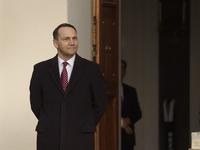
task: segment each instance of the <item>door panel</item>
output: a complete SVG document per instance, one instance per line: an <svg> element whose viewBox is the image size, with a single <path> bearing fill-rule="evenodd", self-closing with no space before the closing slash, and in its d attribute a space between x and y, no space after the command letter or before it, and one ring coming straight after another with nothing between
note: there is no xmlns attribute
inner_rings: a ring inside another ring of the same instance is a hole
<svg viewBox="0 0 200 150"><path fill-rule="evenodd" d="M98 126L96 137L96 150L118 150L118 0L103 0L99 1L97 0L96 3L96 15L97 13L96 20L97 18L96 25L97 30L96 35L97 42L96 49L96 57L97 63L99 63L101 67L101 70L105 78L106 88L108 97L108 108L104 116Z"/></svg>

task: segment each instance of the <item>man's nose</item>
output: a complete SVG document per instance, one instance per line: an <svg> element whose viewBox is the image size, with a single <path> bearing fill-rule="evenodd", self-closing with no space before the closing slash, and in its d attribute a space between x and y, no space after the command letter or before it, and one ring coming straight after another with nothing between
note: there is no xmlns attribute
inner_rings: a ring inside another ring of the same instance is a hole
<svg viewBox="0 0 200 150"><path fill-rule="evenodd" d="M74 40L72 39L71 38L69 44L72 45L74 45Z"/></svg>

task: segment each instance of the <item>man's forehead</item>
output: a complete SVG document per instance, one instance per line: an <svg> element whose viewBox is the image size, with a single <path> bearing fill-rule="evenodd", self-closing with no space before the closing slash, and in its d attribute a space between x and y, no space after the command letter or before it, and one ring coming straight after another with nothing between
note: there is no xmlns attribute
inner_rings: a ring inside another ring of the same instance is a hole
<svg viewBox="0 0 200 150"><path fill-rule="evenodd" d="M77 36L77 34L75 30L76 29L74 29L71 27L61 27L58 31L59 35L66 35Z"/></svg>

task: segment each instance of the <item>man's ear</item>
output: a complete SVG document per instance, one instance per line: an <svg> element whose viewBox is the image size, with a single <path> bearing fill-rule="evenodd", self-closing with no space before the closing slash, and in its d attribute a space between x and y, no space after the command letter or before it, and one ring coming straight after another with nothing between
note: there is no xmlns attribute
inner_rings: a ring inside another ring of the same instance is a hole
<svg viewBox="0 0 200 150"><path fill-rule="evenodd" d="M53 43L56 49L57 47L58 49L58 42L55 38L53 41Z"/></svg>

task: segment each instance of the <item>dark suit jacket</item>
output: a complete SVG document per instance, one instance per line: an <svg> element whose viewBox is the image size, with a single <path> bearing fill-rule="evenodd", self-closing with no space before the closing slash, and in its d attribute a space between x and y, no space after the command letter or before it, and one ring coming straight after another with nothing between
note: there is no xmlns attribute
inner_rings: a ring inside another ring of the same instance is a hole
<svg viewBox="0 0 200 150"><path fill-rule="evenodd" d="M36 128L37 134L37 150L94 150L94 133L96 130L96 126L99 122L105 112L107 108L107 97L105 89L104 80L98 64L94 63L82 58L76 54L74 66L68 86L66 91L64 94L62 87L60 79L58 66L58 62L57 55L53 58L35 65L31 80L30 89L30 95L31 107L33 112L38 119L38 123Z"/></svg>
<svg viewBox="0 0 200 150"><path fill-rule="evenodd" d="M125 84L123 84L124 98L122 104L122 108L121 117L125 118L129 117L131 121L131 123L130 127L132 128L133 132L134 133L130 135L126 134L124 129L122 129L122 138L124 138L127 143L131 145L135 145L135 138L134 127L134 123L135 123L140 119L142 115L138 101L136 90L136 89L132 87Z"/></svg>

